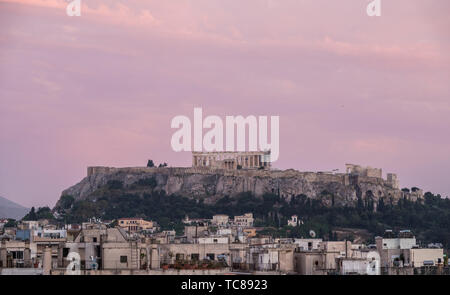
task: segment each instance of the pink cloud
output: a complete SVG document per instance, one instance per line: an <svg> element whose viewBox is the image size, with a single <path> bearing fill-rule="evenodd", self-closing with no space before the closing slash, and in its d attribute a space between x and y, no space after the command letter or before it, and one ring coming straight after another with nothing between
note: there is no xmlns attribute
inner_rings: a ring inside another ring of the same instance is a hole
<svg viewBox="0 0 450 295"><path fill-rule="evenodd" d="M448 26L448 1L390 1L385 4L382 17L373 20L365 15L364 1L255 1L182 0L178 1L99 0L83 1L82 17L65 16L65 3L61 0L0 0L0 63L0 190L0 194L27 205L54 204L61 191L84 177L87 165L135 166L145 164L148 158L174 165L190 165L190 156L185 153L175 153L170 150L170 119L177 114L192 115L193 106L202 106L206 115L280 115L281 131L280 158L275 167L305 170L329 170L342 167L347 162L366 164L399 174L403 186L419 186L448 195L450 188L444 176L450 167L448 153L450 139L445 135L450 127L449 46L448 32L441 28Z"/></svg>
<svg viewBox="0 0 450 295"><path fill-rule="evenodd" d="M143 26L154 25L158 25L158 20L146 9L139 10L138 12L134 12L125 4L118 2L104 1L100 1L97 7L90 6L89 1L81 1L81 11L82 15L92 19L106 23L112 23L120 25ZM63 0L0 0L0 2L11 3L46 8L51 8L56 10L60 13L66 13L66 8L69 3Z"/></svg>

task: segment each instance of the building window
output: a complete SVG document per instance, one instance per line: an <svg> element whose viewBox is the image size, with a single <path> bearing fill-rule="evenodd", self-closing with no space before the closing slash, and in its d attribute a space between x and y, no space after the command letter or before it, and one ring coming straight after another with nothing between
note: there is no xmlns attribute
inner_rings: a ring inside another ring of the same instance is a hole
<svg viewBox="0 0 450 295"><path fill-rule="evenodd" d="M198 253L195 253L191 254L191 260L196 261L200 260L199 259L199 254Z"/></svg>
<svg viewBox="0 0 450 295"><path fill-rule="evenodd" d="M207 253L209 254L206 254L207 258L212 261L215 259L215 254L211 253Z"/></svg>
<svg viewBox="0 0 450 295"><path fill-rule="evenodd" d="M93 242L96 243L97 242L97 238L95 237L93 237Z"/></svg>
<svg viewBox="0 0 450 295"><path fill-rule="evenodd" d="M13 259L23 259L23 251L12 251L12 255Z"/></svg>
<svg viewBox="0 0 450 295"><path fill-rule="evenodd" d="M180 261L184 260L184 254L181 253L177 253L176 256L176 261Z"/></svg>
<svg viewBox="0 0 450 295"><path fill-rule="evenodd" d="M120 256L120 263L127 263L127 256Z"/></svg>

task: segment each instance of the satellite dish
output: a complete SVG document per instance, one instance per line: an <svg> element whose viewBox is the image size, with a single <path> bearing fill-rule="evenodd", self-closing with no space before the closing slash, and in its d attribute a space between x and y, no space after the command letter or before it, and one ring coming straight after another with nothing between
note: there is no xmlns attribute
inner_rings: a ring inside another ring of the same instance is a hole
<svg viewBox="0 0 450 295"><path fill-rule="evenodd" d="M310 230L309 233L309 235L313 238L315 238L316 234L314 230Z"/></svg>

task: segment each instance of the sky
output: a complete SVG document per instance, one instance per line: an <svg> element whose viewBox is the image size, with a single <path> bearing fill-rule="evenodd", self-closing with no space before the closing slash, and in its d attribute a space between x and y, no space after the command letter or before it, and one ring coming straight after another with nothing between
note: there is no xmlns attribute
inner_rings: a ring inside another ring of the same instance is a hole
<svg viewBox="0 0 450 295"><path fill-rule="evenodd" d="M367 0L166 0L82 0L81 16L68 17L65 0L0 0L0 195L25 206L53 206L64 190L85 178L87 166L145 166L148 159L171 166L190 166L191 153L172 151L170 141L174 130L169 127L173 117L183 115L193 118L193 107L202 107L204 116L249 115L278 115L280 119L280 157L272 166L281 169L293 168L302 171L344 171L346 163L367 165L398 174L401 187L417 187L447 196L450 191L450 27L450 0L382 0L381 16L369 17L366 13Z"/></svg>

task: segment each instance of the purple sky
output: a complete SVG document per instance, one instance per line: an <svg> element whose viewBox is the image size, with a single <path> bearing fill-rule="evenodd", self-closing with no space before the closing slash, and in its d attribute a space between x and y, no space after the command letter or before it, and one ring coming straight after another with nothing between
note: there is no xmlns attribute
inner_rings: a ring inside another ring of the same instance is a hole
<svg viewBox="0 0 450 295"><path fill-rule="evenodd" d="M170 141L173 131L169 123L175 115L186 115L192 118L194 106L202 107L204 115L280 115L280 159L273 165L280 169L292 168L304 171L344 170L345 162L383 168L383 172L397 172L402 187L415 186L445 195L450 193L450 17L450 0L382 0L382 17L368 17L365 10L369 0L172 0L83 0L82 17L67 17L64 0L0 0L0 195L26 206L54 205L62 190L80 181L86 174L86 167L93 165L118 166L144 166L148 158L174 166L190 166L191 154L171 152Z"/></svg>

